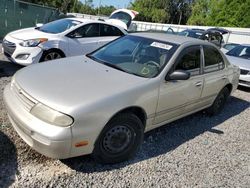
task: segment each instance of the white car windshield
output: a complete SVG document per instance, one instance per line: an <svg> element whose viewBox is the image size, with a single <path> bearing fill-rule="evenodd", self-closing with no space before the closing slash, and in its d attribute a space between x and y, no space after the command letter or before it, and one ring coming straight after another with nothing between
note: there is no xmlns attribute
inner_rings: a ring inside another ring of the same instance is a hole
<svg viewBox="0 0 250 188"><path fill-rule="evenodd" d="M136 75L141 77L150 78L157 76L161 71L167 63L173 54L176 50L178 46L177 44L170 43L142 37L137 36L127 35L116 40L103 47L96 51L86 56L98 62L117 69L127 73Z"/></svg>
<svg viewBox="0 0 250 188"><path fill-rule="evenodd" d="M237 46L225 54L227 55L237 57L246 59L250 59L250 46L244 46L241 45Z"/></svg>
<svg viewBox="0 0 250 188"><path fill-rule="evenodd" d="M81 22L76 20L68 19L59 19L61 20L57 20L46 24L38 28L35 29L39 29L37 30L47 33L52 33L54 34L61 33L77 25L83 23Z"/></svg>

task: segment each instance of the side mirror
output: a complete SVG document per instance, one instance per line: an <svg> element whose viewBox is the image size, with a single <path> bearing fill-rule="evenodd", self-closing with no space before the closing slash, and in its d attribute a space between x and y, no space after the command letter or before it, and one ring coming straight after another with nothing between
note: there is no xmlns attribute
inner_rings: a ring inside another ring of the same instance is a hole
<svg viewBox="0 0 250 188"><path fill-rule="evenodd" d="M167 81L172 80L188 80L190 77L190 73L186 71L182 70L177 70L171 73L171 74L167 76L165 80Z"/></svg>
<svg viewBox="0 0 250 188"><path fill-rule="evenodd" d="M66 36L70 38L76 38L76 36L77 38L76 33L72 32L66 35Z"/></svg>

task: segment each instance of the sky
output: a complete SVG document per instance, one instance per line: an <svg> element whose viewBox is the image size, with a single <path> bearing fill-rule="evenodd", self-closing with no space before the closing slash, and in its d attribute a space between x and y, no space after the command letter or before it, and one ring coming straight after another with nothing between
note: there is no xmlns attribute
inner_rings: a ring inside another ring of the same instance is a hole
<svg viewBox="0 0 250 188"><path fill-rule="evenodd" d="M97 7L99 6L99 2L101 2L101 5L105 6L106 5L112 5L117 8L126 8L129 4L131 1L132 0L93 0L93 4L96 8ZM83 2L84 4L84 0L80 0Z"/></svg>

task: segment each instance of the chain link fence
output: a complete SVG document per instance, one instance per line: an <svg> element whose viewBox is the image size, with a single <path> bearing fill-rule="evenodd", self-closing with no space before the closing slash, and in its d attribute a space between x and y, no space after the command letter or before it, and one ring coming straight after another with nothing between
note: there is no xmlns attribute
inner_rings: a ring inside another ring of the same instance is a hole
<svg viewBox="0 0 250 188"><path fill-rule="evenodd" d="M33 27L38 23L48 23L46 22L52 21L59 18L60 17L60 13L57 9L53 8L25 2L17 0L0 0L0 40L9 32L22 28Z"/></svg>

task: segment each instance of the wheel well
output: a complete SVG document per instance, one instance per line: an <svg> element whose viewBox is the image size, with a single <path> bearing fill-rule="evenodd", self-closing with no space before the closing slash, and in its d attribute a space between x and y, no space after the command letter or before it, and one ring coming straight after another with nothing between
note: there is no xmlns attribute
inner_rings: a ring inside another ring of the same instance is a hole
<svg viewBox="0 0 250 188"><path fill-rule="evenodd" d="M115 116L122 113L132 113L138 117L141 121L145 128L147 116L146 113L142 108L138 107L129 107L120 111L113 116Z"/></svg>
<svg viewBox="0 0 250 188"><path fill-rule="evenodd" d="M65 53L60 49L56 48L52 48L43 52L56 51L60 53L62 53L60 54L64 57L66 57Z"/></svg>
<svg viewBox="0 0 250 188"><path fill-rule="evenodd" d="M225 86L229 91L231 93L233 87L232 84L228 84Z"/></svg>

